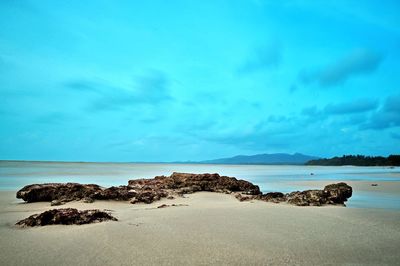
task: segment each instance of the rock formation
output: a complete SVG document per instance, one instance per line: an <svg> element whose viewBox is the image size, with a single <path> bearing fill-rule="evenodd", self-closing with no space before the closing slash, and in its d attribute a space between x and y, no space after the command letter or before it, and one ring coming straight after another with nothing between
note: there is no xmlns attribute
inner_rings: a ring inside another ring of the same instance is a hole
<svg viewBox="0 0 400 266"><path fill-rule="evenodd" d="M278 192L273 192L262 194L258 186L244 180L239 180L233 177L221 176L218 174L204 174L174 173L169 176L157 176L152 179L143 179L129 180L128 186L122 186L105 188L92 184L85 185L76 183L53 183L29 185L23 188L17 192L17 198L20 198L27 202L48 201L53 205L59 205L69 201L77 200L81 200L89 203L95 200L118 200L129 201L134 204L137 203L151 203L162 198L174 199L174 197L199 191L206 191L224 193L235 193L237 198L241 201L252 200L259 200L278 203L285 202L300 206L319 206L327 204L343 204L352 194L352 188L344 183L332 184L327 186L322 190L314 190L298 191L285 194Z"/></svg>
<svg viewBox="0 0 400 266"><path fill-rule="evenodd" d="M173 198L174 196L202 191L221 192L227 193L236 192L241 192L247 194L256 195L261 193L259 187L247 181L237 179L233 177L221 176L218 174L196 174L174 173L170 176L157 176L152 179L145 179L129 180L128 186L124 186L105 188L93 184L63 183L52 183L28 185L17 192L17 198L20 198L27 202L50 201L53 206L60 205L73 200L82 200L86 202L93 202L93 200L118 200L129 201L132 203L151 203L162 198Z"/></svg>
<svg viewBox="0 0 400 266"><path fill-rule="evenodd" d="M113 221L117 221L117 219L106 212L95 209L96 210L86 210L80 211L76 209L72 208L64 208L60 209L55 209L49 210L39 214L35 214L31 216L16 223L17 226L23 227L27 227L42 226L59 224L66 225L70 225L74 224L79 225L100 222L111 220Z"/></svg>
<svg viewBox="0 0 400 266"><path fill-rule="evenodd" d="M285 194L278 192L274 192L258 195L251 196L245 195L239 193L235 196L241 201L254 200L260 200L264 201L277 203L284 202L295 205L300 206L320 206L329 204L330 205L344 205L348 198L352 197L352 187L345 183L329 184L322 190L314 190L298 191Z"/></svg>
<svg viewBox="0 0 400 266"><path fill-rule="evenodd" d="M103 190L100 186L93 184L64 183L47 183L43 184L35 184L26 186L17 192L17 198L20 198L27 202L54 201L55 205L60 205L59 203L67 202L74 200L79 200L87 197L91 197L97 193L99 193Z"/></svg>

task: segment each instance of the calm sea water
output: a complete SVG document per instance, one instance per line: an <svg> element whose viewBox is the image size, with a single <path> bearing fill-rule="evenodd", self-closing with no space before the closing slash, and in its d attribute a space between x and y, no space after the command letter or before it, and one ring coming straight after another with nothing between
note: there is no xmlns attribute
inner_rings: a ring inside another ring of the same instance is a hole
<svg viewBox="0 0 400 266"><path fill-rule="evenodd" d="M0 161L0 190L17 190L28 184L38 183L61 182L95 183L104 186L126 185L129 179L144 178L151 178L157 175L169 175L173 172L210 173L232 176L250 181L260 186L262 192L278 191L287 192L321 187L310 187L301 181L326 181L327 185L331 181L367 181L372 183L382 181L393 181L400 182L400 168L376 167L359 167L347 166L337 167L303 166L259 165L217 165L195 164L159 164L127 163L71 163L49 162L28 162ZM353 196L346 205L353 207L400 209L400 191L389 193L376 193L369 191L359 191L355 190Z"/></svg>

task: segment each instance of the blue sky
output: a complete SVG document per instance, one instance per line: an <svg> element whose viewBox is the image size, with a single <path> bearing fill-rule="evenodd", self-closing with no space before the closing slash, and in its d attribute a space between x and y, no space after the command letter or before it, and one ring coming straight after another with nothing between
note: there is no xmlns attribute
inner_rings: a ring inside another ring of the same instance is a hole
<svg viewBox="0 0 400 266"><path fill-rule="evenodd" d="M398 1L345 1L222 1L218 0L202 1L26 1L1 0L0 6L0 159L99 161L164 161L209 159L244 154L284 152L298 152L325 157L346 154L386 155L400 151L400 5Z"/></svg>

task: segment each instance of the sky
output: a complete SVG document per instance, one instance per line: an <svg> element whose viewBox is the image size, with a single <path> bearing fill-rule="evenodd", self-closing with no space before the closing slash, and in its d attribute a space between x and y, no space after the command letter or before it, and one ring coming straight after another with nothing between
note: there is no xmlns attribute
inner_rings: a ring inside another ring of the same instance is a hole
<svg viewBox="0 0 400 266"><path fill-rule="evenodd" d="M348 154L385 155L400 154L400 1L310 1L216 0L188 1L54 0L0 0L0 159L28 160L99 161L176 161L199 160L264 153L301 153L324 157Z"/></svg>

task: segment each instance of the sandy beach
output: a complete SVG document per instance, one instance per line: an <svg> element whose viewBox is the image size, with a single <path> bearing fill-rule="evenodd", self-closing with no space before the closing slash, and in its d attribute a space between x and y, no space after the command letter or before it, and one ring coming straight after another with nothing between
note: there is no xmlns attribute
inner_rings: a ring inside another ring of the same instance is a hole
<svg viewBox="0 0 400 266"><path fill-rule="evenodd" d="M256 201L240 202L230 195L205 192L196 193L172 200L164 200L150 204L139 204L133 205L126 202L100 201L90 204L72 202L60 207L74 207L80 209L91 209L95 208L112 210L113 215L120 221L77 226L68 226L56 225L37 228L18 229L14 226L15 222L32 214L53 208L48 202L25 204L15 198L15 192L0 192L0 236L2 265L249 265L357 265L361 264L376 265L396 265L400 260L398 249L400 245L400 211L349 208L332 206L326 207L300 207ZM182 206L158 209L157 206L164 204L182 204Z"/></svg>

